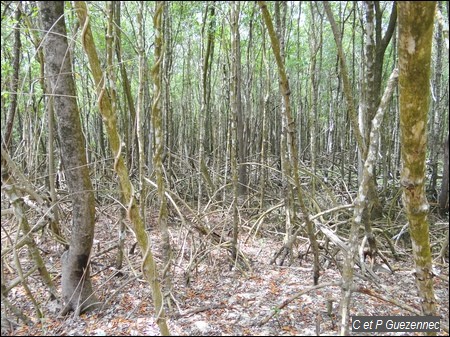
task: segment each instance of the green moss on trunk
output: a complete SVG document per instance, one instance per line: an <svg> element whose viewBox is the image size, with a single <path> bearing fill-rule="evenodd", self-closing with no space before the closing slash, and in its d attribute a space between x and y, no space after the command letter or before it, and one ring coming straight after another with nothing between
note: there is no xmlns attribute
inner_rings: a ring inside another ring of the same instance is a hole
<svg viewBox="0 0 450 337"><path fill-rule="evenodd" d="M422 311L424 315L434 315L436 311L433 288L431 268L432 264L427 217L429 207L425 193L425 162L427 138L427 118L430 96L429 84L430 76L431 50L435 2L398 2L399 35L399 68L400 110L401 144L403 167L401 182L403 189L403 200L410 227L410 231L416 268L416 282L422 301Z"/></svg>

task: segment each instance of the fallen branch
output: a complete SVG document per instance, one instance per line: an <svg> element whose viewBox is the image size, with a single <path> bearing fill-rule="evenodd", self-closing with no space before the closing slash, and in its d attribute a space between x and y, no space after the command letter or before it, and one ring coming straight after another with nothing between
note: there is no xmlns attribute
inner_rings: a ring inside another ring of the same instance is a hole
<svg viewBox="0 0 450 337"><path fill-rule="evenodd" d="M227 307L227 305L220 303L216 304L213 304L196 308L190 309L183 312L177 313L179 314L175 317L179 318L184 316L188 316L202 312L217 309L223 309Z"/></svg>
<svg viewBox="0 0 450 337"><path fill-rule="evenodd" d="M421 315L420 310L417 309L399 301L389 296L380 294L375 292L374 290L361 286L355 288L354 291L374 297L384 301L395 305L416 315Z"/></svg>
<svg viewBox="0 0 450 337"><path fill-rule="evenodd" d="M342 282L340 280L339 282L325 283L316 285L306 289L286 299L279 305L272 310L271 314L267 316L263 319L256 325L261 326L265 324L282 309L286 306L291 302L295 300L301 296L311 291L319 289L326 287L339 286L341 286Z"/></svg>
<svg viewBox="0 0 450 337"><path fill-rule="evenodd" d="M280 249L274 256L270 262L270 264L275 264L276 260L281 253L286 250L290 251L290 250L294 243L297 238L298 235L303 228L303 226L307 223L303 222L297 229L294 233L289 239L288 242L283 245ZM327 234L321 229L325 227L323 226L321 227L317 225L318 223L314 221L316 219L326 214L331 213L342 210L343 209L349 209L355 207L351 204L347 204L349 205L342 205L323 211L316 214L312 216L310 216L310 221L313 221L318 228L325 234ZM278 205L277 205L273 207L278 207ZM331 232L330 230L327 232ZM296 215L299 216L301 215Z"/></svg>
<svg viewBox="0 0 450 337"><path fill-rule="evenodd" d="M232 251L228 241L224 243L222 236L216 232L212 229L208 229L203 223L200 216L190 208L188 204L176 194L166 189L165 195L171 203L175 208L183 224L190 230L190 228L186 226L186 221L184 216L180 209L172 197L172 196L176 198L192 215L192 219L189 219L192 226L197 232L206 238L209 238L211 242L215 245L226 249L231 254ZM241 266L241 270L243 271L242 267L246 267L249 271L251 267L245 254L240 250L238 250L238 260ZM157 188L156 183L145 177L144 176L145 181L151 185Z"/></svg>

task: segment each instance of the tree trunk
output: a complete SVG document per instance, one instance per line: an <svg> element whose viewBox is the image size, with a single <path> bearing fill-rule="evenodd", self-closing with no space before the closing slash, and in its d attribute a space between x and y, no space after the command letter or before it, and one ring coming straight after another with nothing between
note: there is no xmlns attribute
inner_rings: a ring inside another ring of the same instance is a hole
<svg viewBox="0 0 450 337"><path fill-rule="evenodd" d="M138 177L141 194L144 198L143 200L146 200L148 191L147 188L147 184L144 178L147 174L146 165L145 150L144 127L145 123L144 114L145 113L144 102L145 87L147 84L147 67L145 48L145 31L143 23L144 3L142 0L138 3L139 7L139 11L136 18L138 30L137 42L138 62L139 66L138 71L138 83L136 109L136 118L135 131L137 136L138 166ZM145 224L146 222L146 202L144 201L140 205L140 214ZM152 134L154 135L154 131L155 127L153 119L152 120ZM159 101L158 93L155 93L156 100ZM115 102L111 101L112 105ZM156 155L154 151L151 152ZM150 143L149 146L153 146Z"/></svg>
<svg viewBox="0 0 450 337"><path fill-rule="evenodd" d="M156 33L155 38L155 63L151 70L153 79L154 87L153 91L154 95L154 100L152 106L152 124L154 128L155 140L155 146L153 159L153 163L157 185L159 204L159 211L158 222L161 233L161 244L163 255L164 270L163 277L166 283L171 280L166 273L170 268L171 264L171 253L170 240L167 223L168 219L168 213L167 202L165 194L165 189L163 159L162 157L164 146L163 122L161 105L162 91L162 70L163 48L162 25L163 8L164 4L162 1L157 1L156 6L155 13L153 18L153 22Z"/></svg>
<svg viewBox="0 0 450 337"><path fill-rule="evenodd" d="M140 216L133 186L130 181L129 174L122 155L122 144L117 129L117 124L116 115L112 114L111 103L107 94L105 94L105 86L98 56L89 22L89 17L87 11L86 3L82 1L78 1L74 3L80 23L83 28L81 39L86 53L88 57L97 91L99 109L104 121L108 135L110 145L114 156L114 169L118 176L124 200L127 200L127 213L130 220L133 225L133 230L139 245L144 254L142 265L143 275L150 285L156 314L156 321L160 329L162 335L170 335L165 316L165 312L163 299L158 278L158 274L149 239L143 220Z"/></svg>
<svg viewBox="0 0 450 337"><path fill-rule="evenodd" d="M310 138L311 171L314 173L311 178L312 191L311 192L314 197L316 189L316 181L317 165L316 161L317 155L317 141L318 131L317 133L318 116L319 78L319 73L317 65L317 60L320 49L322 45L321 36L319 36L318 28L316 28L316 21L318 18L316 11L316 5L310 2L311 24L309 37L310 53L310 86L309 93L310 109L309 114Z"/></svg>
<svg viewBox="0 0 450 337"><path fill-rule="evenodd" d="M247 192L248 179L247 172L247 165L243 164L246 162L246 149L247 145L245 141L245 119L243 115L242 103L241 86L242 81L241 76L242 71L241 62L241 53L240 44L241 44L239 28L240 6L239 2L236 2L234 9L234 16L232 25L233 47L234 56L232 56L234 60L232 66L234 70L235 92L235 104L237 140L238 171L239 180L238 189L238 195L245 195Z"/></svg>
<svg viewBox="0 0 450 337"><path fill-rule="evenodd" d="M19 80L20 60L20 56L22 49L21 41L20 36L20 25L21 13L20 6L18 6L15 12L14 18L16 22L14 33L13 58L13 76L11 82L10 94L11 98L6 124L6 130L3 141L5 142L5 146L8 151L11 143L13 126L16 112L17 104L18 90Z"/></svg>
<svg viewBox="0 0 450 337"><path fill-rule="evenodd" d="M444 167L441 188L441 192L439 198L439 202L441 213L448 212L449 208L449 138L447 135L447 139L444 146L445 149L444 154Z"/></svg>
<svg viewBox="0 0 450 337"><path fill-rule="evenodd" d="M428 191L430 191L432 196L437 198L437 191L436 184L437 186L439 156L442 148L436 145L442 143L441 139L441 131L446 123L443 123L443 116L445 116L444 105L441 92L443 72L443 51L444 47L443 38L443 32L442 25L437 25L436 37L435 44L436 48L435 65L433 70L434 74L432 85L432 89L434 93L432 103L432 108L430 109L429 124L430 140L428 148L429 150L429 155L431 174L429 181ZM442 2L438 2L440 11L442 8ZM449 163L444 161L444 171L445 169L445 163Z"/></svg>
<svg viewBox="0 0 450 337"><path fill-rule="evenodd" d="M359 111L359 128L367 148L370 139L371 123L377 109L378 102L378 95L375 91L375 37L374 14L374 5L373 1L363 1L364 15L364 35L365 39L364 52L364 57L362 77L362 96ZM365 229L365 233L371 254L376 253L376 242L372 231L371 218L371 204L380 205L375 183L376 179L375 168L374 166L374 173L371 177L368 183L368 199L367 207L364 207L362 216ZM366 157L362 157L361 148L358 152L360 159L358 163L358 181L361 183Z"/></svg>
<svg viewBox="0 0 450 337"><path fill-rule="evenodd" d="M62 155L62 159L73 207L72 216L72 224L69 250L62 255L62 293L65 303L64 313L74 309L77 313L93 308L97 301L93 293L90 277L89 259L94 236L95 202L86 159L84 139L82 134L79 111L77 106L75 85L73 80L70 59L67 54L69 50L64 16L64 1L52 2L39 1L39 5L42 27L45 33L44 42L44 47L46 66L46 75L49 79L50 86L49 90L54 100L54 107L57 118L57 125Z"/></svg>
<svg viewBox="0 0 450 337"><path fill-rule="evenodd" d="M266 5L265 1L258 1L258 5L260 6L265 25L267 29L271 42L272 48L277 64L281 90L284 104L284 117L286 121L287 149L289 161L288 165L292 165L292 173L298 200L306 225L308 235L312 249L314 265L313 268L313 281L316 286L320 277L319 268L319 258L318 245L314 231L314 227L309 215L309 212L304 202L302 189L300 184L298 163L295 132L295 123L292 116L290 104L290 93L289 83L282 55L278 38L275 32L271 18ZM294 193L294 189L290 188L291 192Z"/></svg>
<svg viewBox="0 0 450 337"><path fill-rule="evenodd" d="M236 1L231 3L231 11L230 18L232 35L231 44L231 61L232 65L230 89L230 103L231 107L230 122L231 127L230 134L230 140L231 144L230 151L230 162L232 179L233 193L232 209L233 211L233 221L232 257L233 261L237 261L239 225L238 208L238 196L241 190L239 186L241 175L241 169L238 170L238 155L240 160L240 147L244 144L240 143L242 134L241 135L242 128L239 128L239 118L242 117L240 94L240 52L239 45L240 41L239 34L239 21L240 3Z"/></svg>
<svg viewBox="0 0 450 337"><path fill-rule="evenodd" d="M376 156L379 137L379 131L385 111L390 100L397 82L398 72L396 68L391 75L381 102L376 114L373 119L368 145L368 153L363 168L361 180L358 191L358 195L354 203L354 214L349 237L349 250L345 252L345 257L342 275L343 280L342 289L342 295L340 305L341 335L349 335L349 330L348 321L350 304L352 291L354 260L358 249L359 239L359 230L364 220L364 211L367 207L369 200L368 194L370 187L370 182L373 177L373 169L376 163L377 155ZM361 265L364 274L364 260Z"/></svg>
<svg viewBox="0 0 450 337"><path fill-rule="evenodd" d="M398 2L399 44L399 66L400 70L399 79L401 142L403 169L401 175L401 183L403 187L403 201L409 223L410 232L416 269L416 284L422 301L421 306L423 315L436 315L436 306L433 288L432 260L427 217L429 207L425 192L425 164L427 140L427 116L429 107L430 95L429 85L430 77L431 49L433 37L433 24L436 2Z"/></svg>
<svg viewBox="0 0 450 337"><path fill-rule="evenodd" d="M264 99L262 102L262 122L260 156L260 161L261 165L259 181L260 189L260 198L259 205L260 209L264 209L265 193L265 188L268 175L267 164L269 136L268 133L268 112L269 108L270 88L270 69L266 54L266 36L264 31L260 34L262 34L262 57L261 72L262 74L263 65L266 72L266 76L263 82L264 84Z"/></svg>
<svg viewBox="0 0 450 337"><path fill-rule="evenodd" d="M324 1L323 3L326 14L331 26L336 44L339 58L340 71L342 78L345 99L349 113L350 122L353 129L354 135L356 139L358 150L362 153L366 153L367 147L358 126L358 120L355 107L354 105L352 89L350 82L346 61L343 50L342 43L342 39L335 20L331 10L331 7L328 1Z"/></svg>
<svg viewBox="0 0 450 337"><path fill-rule="evenodd" d="M279 265L283 265L285 259L289 254L292 259L292 249L295 238L291 240L293 232L293 228L295 223L296 211L293 189L289 180L292 175L292 164L289 157L288 140L288 126L286 111L291 108L286 106L286 101L282 95L281 99L281 123L280 148L280 153L282 177L282 194L284 194L285 210L285 225L284 246L283 253L279 261ZM275 11L274 15L276 26L276 33L279 43L280 60L284 63L285 61L285 42L284 42L286 22L286 1L275 1ZM280 91L283 96L283 93L280 87Z"/></svg>

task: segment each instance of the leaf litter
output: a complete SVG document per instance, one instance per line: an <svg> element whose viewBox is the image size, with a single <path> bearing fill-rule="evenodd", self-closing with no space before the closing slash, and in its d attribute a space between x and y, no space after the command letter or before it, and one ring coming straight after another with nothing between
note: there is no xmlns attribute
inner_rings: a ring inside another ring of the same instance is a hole
<svg viewBox="0 0 450 337"><path fill-rule="evenodd" d="M240 249L251 262L252 270L245 271L231 267L226 251L218 247L208 248L204 244L205 256L193 269L190 259L196 246L201 246L201 237L183 241L187 236L185 227L170 226L172 245L177 252L171 272L172 288L170 293L171 305L167 313L168 325L172 334L182 336L197 335L201 336L270 335L290 336L297 335L338 335L337 315L341 290L336 286L322 288L308 292L290 302L280 310L279 306L283 301L312 286L312 262L310 254L304 254L308 247L303 239L297 249L303 250L302 259L293 258L287 266L268 264L282 243L283 233L261 237L250 235L248 240L240 243ZM33 319L34 324L26 326L9 317L11 324L4 332L2 319L2 335L18 336L33 335L108 336L128 336L159 335L149 286L140 275L141 256L138 250L131 256L129 251L134 242L133 235L128 232L126 242L126 258L121 273L113 267L116 259L116 250L111 250L97 257L95 255L117 242L115 224L102 213L97 222L91 265L93 284L96 294L104 304L103 308L75 317L72 313L64 317L57 316L62 304L56 301L49 301L37 273L28 278L29 285L41 305L44 316L40 319ZM412 261L405 259L399 261L389 260L398 269L393 275L384 271L376 273L382 284L376 284L364 278L355 278L356 286L381 294L387 294L419 311L420 307L414 280ZM361 292L354 292L350 315L379 316L414 314L405 309ZM56 284L60 286L59 257L62 249L43 237L40 245ZM448 326L449 309L448 280L436 277L434 285L441 322ZM9 292L9 300L30 317L36 317L34 310L22 287L18 286ZM340 272L334 263L321 270L320 283L333 283L340 279ZM149 230L157 263L162 260L158 244L158 232L154 227ZM441 273L448 275L448 264L439 266ZM264 324L258 324L269 315L274 315ZM180 249L183 245L188 246L182 255ZM400 333L391 333L386 335L403 335ZM443 331L437 335L448 335ZM218 221L224 222L221 216ZM23 265L26 266L25 255Z"/></svg>

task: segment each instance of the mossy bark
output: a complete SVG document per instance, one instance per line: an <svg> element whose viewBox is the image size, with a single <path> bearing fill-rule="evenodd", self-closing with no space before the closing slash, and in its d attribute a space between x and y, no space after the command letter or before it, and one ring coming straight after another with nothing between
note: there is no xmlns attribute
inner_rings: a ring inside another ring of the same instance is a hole
<svg viewBox="0 0 450 337"><path fill-rule="evenodd" d="M111 148L115 158L114 163L114 169L118 175L123 197L127 202L127 214L133 226L133 231L136 236L138 243L144 254L142 265L142 270L145 278L150 284L156 315L156 321L160 329L162 335L170 335L166 320L162 294L158 277L158 273L149 242L149 238L142 218L139 213L139 209L136 198L133 185L131 183L128 170L125 164L122 152L122 147L123 143L118 133L117 124L117 118L112 110L110 100L106 91L106 85L104 81L104 75L102 71L89 22L89 18L85 1L76 1L74 4L82 29L82 43L88 57L95 84L97 90L99 110L102 115Z"/></svg>
<svg viewBox="0 0 450 337"><path fill-rule="evenodd" d="M427 216L429 208L425 192L425 166L427 139L427 117L430 99L430 78L431 48L433 36L433 25L436 2L398 2L399 44L399 78L401 145L403 168L401 176L401 182L403 189L403 201L409 223L410 232L416 269L416 283L422 302L422 311L424 315L436 315L436 308L433 288L432 271L432 261Z"/></svg>

